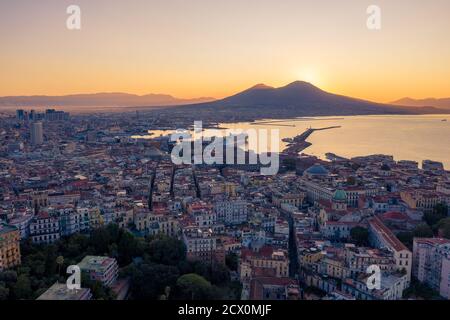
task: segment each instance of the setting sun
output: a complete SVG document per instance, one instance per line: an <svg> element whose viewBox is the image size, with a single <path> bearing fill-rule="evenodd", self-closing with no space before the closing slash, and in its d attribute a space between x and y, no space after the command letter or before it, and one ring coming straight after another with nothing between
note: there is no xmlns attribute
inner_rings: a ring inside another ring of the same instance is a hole
<svg viewBox="0 0 450 320"><path fill-rule="evenodd" d="M320 87L324 84L321 81L320 76L317 70L311 67L305 67L307 68L300 69L300 71L296 73L296 78L313 84Z"/></svg>

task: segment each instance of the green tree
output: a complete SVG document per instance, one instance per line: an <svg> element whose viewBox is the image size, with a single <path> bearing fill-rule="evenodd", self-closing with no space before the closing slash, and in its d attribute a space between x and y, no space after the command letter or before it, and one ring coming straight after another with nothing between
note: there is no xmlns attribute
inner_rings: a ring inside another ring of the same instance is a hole
<svg viewBox="0 0 450 320"><path fill-rule="evenodd" d="M406 299L410 298L415 299L436 300L442 299L441 298L438 291L437 292L431 288L427 285L418 281L414 276L411 280L411 282L410 287L405 290L402 296Z"/></svg>
<svg viewBox="0 0 450 320"><path fill-rule="evenodd" d="M117 249L119 262L123 265L129 264L132 260L132 258L139 254L138 250L139 248L138 240L130 233L127 231L123 231L123 232L120 237L120 239L117 245Z"/></svg>
<svg viewBox="0 0 450 320"><path fill-rule="evenodd" d="M58 256L56 260L56 262L58 266L58 276L62 275L61 274L61 267L63 266L64 262L64 257L62 256Z"/></svg>
<svg viewBox="0 0 450 320"><path fill-rule="evenodd" d="M0 281L6 283L6 284L11 283L15 283L17 280L17 276L18 278L17 272L13 270L6 270L2 272L0 272Z"/></svg>
<svg viewBox="0 0 450 320"><path fill-rule="evenodd" d="M436 228L438 231L439 235L445 238L450 239L450 218L446 218L441 220L437 223Z"/></svg>
<svg viewBox="0 0 450 320"><path fill-rule="evenodd" d="M351 238L359 245L366 245L368 242L369 233L367 229L363 227L358 226L353 228L350 231Z"/></svg>
<svg viewBox="0 0 450 320"><path fill-rule="evenodd" d="M430 226L426 224L422 223L415 227L414 232L413 230L414 237L418 237L423 238L433 237L433 232Z"/></svg>
<svg viewBox="0 0 450 320"><path fill-rule="evenodd" d="M45 261L41 260L35 260L33 263L32 267L31 265L31 274L41 278L45 276L46 272L46 266Z"/></svg>
<svg viewBox="0 0 450 320"><path fill-rule="evenodd" d="M210 277L208 277L212 284L217 285L225 285L229 283L230 281L230 274L229 270L225 265L217 263L214 263L211 268Z"/></svg>
<svg viewBox="0 0 450 320"><path fill-rule="evenodd" d="M437 204L431 212L426 212L424 215L423 219L428 225L432 227L436 225L439 221L448 217L448 209L447 205L443 204Z"/></svg>
<svg viewBox="0 0 450 320"><path fill-rule="evenodd" d="M165 237L160 237L150 241L146 251L151 261L157 264L171 265L175 266L186 259L186 248L183 242L179 240L173 238Z"/></svg>
<svg viewBox="0 0 450 320"><path fill-rule="evenodd" d="M13 290L14 296L16 300L25 299L31 299L32 294L32 290L30 282L30 279L25 275L19 275L16 283L13 287Z"/></svg>
<svg viewBox="0 0 450 320"><path fill-rule="evenodd" d="M177 281L176 285L178 293L178 298L186 300L197 300L212 299L215 294L215 290L209 281L202 277L196 274L191 274L182 275Z"/></svg>
<svg viewBox="0 0 450 320"><path fill-rule="evenodd" d="M176 282L179 277L179 272L176 267L157 264L148 264L144 263L136 266L132 266L129 270L130 279L131 281L132 295L134 299L145 300L154 300L159 298L163 293L167 299L169 296L168 291L170 287L175 286Z"/></svg>
<svg viewBox="0 0 450 320"><path fill-rule="evenodd" d="M406 246L410 248L412 247L413 243L414 233L409 231L404 231L406 232L400 232L396 235L399 240Z"/></svg>
<svg viewBox="0 0 450 320"><path fill-rule="evenodd" d="M7 288L5 283L4 282L0 282L0 301L7 300L9 296L9 288Z"/></svg>
<svg viewBox="0 0 450 320"><path fill-rule="evenodd" d="M90 245L94 247L95 251L96 254L103 255L107 254L109 250L109 246L111 242L112 243L110 235L107 229L105 228L101 228L94 230L91 234Z"/></svg>

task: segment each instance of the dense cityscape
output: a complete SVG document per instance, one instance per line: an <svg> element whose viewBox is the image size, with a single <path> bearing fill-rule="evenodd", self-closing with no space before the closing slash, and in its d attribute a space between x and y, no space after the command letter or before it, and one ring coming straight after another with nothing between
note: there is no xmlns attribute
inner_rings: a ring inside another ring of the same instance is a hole
<svg viewBox="0 0 450 320"><path fill-rule="evenodd" d="M166 135L138 138L149 130L172 130L192 127L194 115L186 112L146 111L113 113L71 114L53 109L42 111L20 109L14 114L2 114L0 122L0 300L31 299L47 300L132 299L174 300L181 299L284 300L367 300L450 299L450 174L440 162L398 160L389 155L366 155L348 159L335 155L328 161L302 153L304 140L280 153L280 169L277 175L262 175L258 164L174 165L170 153L175 143ZM82 271L81 290L68 290L66 268L76 264ZM374 265L379 271L379 283L371 287L373 274L367 270ZM216 126L217 122L204 119L208 126Z"/></svg>

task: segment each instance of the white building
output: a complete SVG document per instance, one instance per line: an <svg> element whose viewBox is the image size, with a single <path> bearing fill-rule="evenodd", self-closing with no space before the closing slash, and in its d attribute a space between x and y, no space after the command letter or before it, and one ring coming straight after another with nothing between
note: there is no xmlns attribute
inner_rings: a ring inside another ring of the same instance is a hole
<svg viewBox="0 0 450 320"><path fill-rule="evenodd" d="M75 210L73 207L68 206L68 207L59 208L58 212L60 221L61 233L62 236L67 236L72 234L81 232L85 231L89 229L89 212L88 208L79 208Z"/></svg>
<svg viewBox="0 0 450 320"><path fill-rule="evenodd" d="M102 283L106 286L112 286L115 282L118 277L118 270L119 270L117 261L113 258L101 256L87 256L77 265L80 267L81 271L86 273L92 281L98 281Z"/></svg>
<svg viewBox="0 0 450 320"><path fill-rule="evenodd" d="M450 299L450 240L438 238L415 238L413 246L413 275L421 282L425 283L433 289L440 293L441 296Z"/></svg>
<svg viewBox="0 0 450 320"><path fill-rule="evenodd" d="M211 229L192 227L187 227L183 229L182 239L186 247L187 251L187 259L192 261L193 260L197 260L209 263L213 260L221 260L225 257L219 257L217 254L218 247L217 244L217 237L215 237Z"/></svg>
<svg viewBox="0 0 450 320"><path fill-rule="evenodd" d="M347 294L349 294L359 300L398 300L402 299L404 290L408 288L409 282L407 275L396 273L382 273L380 287L379 289L369 289L367 285L367 276L356 279L345 279L342 284L342 291Z"/></svg>
<svg viewBox="0 0 450 320"><path fill-rule="evenodd" d="M226 224L240 224L246 222L248 217L248 205L247 201L243 200L228 200L224 201L219 201L215 203L214 211L216 212L217 216L217 220Z"/></svg>

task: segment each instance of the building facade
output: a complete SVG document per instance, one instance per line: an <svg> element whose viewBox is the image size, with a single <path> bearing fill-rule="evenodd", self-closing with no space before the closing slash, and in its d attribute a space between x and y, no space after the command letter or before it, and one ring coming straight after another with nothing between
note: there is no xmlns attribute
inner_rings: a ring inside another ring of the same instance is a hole
<svg viewBox="0 0 450 320"><path fill-rule="evenodd" d="M16 227L2 223L0 223L0 271L5 269L10 268L17 266L21 264L20 243L20 232Z"/></svg>
<svg viewBox="0 0 450 320"><path fill-rule="evenodd" d="M438 238L415 238L413 245L413 275L421 282L425 283L440 294L443 297L450 299L450 240Z"/></svg>

